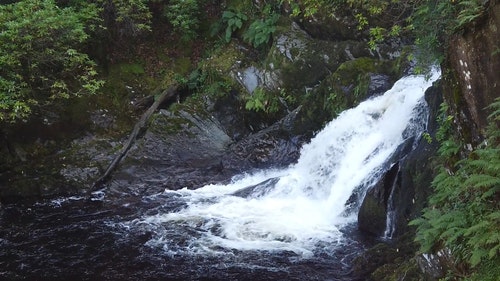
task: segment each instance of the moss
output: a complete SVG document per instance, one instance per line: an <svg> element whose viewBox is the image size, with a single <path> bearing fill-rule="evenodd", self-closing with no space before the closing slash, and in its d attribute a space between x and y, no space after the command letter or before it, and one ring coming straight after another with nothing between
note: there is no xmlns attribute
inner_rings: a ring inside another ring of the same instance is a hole
<svg viewBox="0 0 500 281"><path fill-rule="evenodd" d="M169 135L173 135L179 133L184 128L191 126L192 124L184 118L179 117L175 116L166 116L163 114L154 114L151 121L151 126L149 126L149 130L155 134L161 136L168 137Z"/></svg>
<svg viewBox="0 0 500 281"><path fill-rule="evenodd" d="M404 235L394 240L389 244L383 243L379 243L367 250L353 261L353 272L357 280L371 280L378 281L401 280L424 280L422 274L414 257L416 253L417 246L414 241L414 232L409 232Z"/></svg>
<svg viewBox="0 0 500 281"><path fill-rule="evenodd" d="M192 67L192 62L190 58L188 57L178 57L174 62L174 66L173 68L175 73L179 75L184 76L188 74L191 71Z"/></svg>
<svg viewBox="0 0 500 281"><path fill-rule="evenodd" d="M146 72L145 71L142 65L138 63L123 63L118 65L119 68L121 73L126 74L138 75L142 75Z"/></svg>
<svg viewBox="0 0 500 281"><path fill-rule="evenodd" d="M192 97L195 99L199 99L205 96L216 97L224 94L232 89L242 90L242 86L231 77L231 73L234 73L239 65L237 62L243 64L247 63L246 61L247 55L242 52L235 43L232 43L219 46L210 51L210 55L208 59L203 60L199 65L198 69L191 73L189 83L195 85L196 89L195 90L196 94Z"/></svg>
<svg viewBox="0 0 500 281"><path fill-rule="evenodd" d="M232 10L242 12L248 14L256 12L256 9L254 5L253 6L253 1L249 0L228 0L230 1L226 1L227 5L226 10Z"/></svg>
<svg viewBox="0 0 500 281"><path fill-rule="evenodd" d="M235 43L231 42L230 44L226 44L222 46L218 46L210 51L210 57L206 60L201 63L202 68L212 68L217 71L223 73L228 73L232 70L235 65L235 62L240 61L245 61L246 56L241 50Z"/></svg>

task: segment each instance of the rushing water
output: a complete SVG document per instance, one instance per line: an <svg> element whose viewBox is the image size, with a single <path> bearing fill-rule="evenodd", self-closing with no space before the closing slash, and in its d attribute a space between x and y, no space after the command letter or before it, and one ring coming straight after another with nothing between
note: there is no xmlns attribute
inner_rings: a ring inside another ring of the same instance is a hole
<svg viewBox="0 0 500 281"><path fill-rule="evenodd" d="M387 161L402 143L420 134L425 125L423 93L438 76L437 72L428 80L421 76L411 76L401 79L385 94L362 103L356 108L346 111L329 124L302 148L299 162L285 169L262 171L235 177L229 185L208 185L195 190L184 189L140 196L106 191L95 193L92 198L71 197L27 206L13 205L4 207L1 212L0 247L0 279L85 280L348 280L349 264L363 247L355 226L356 210L366 189L377 180L389 165Z"/></svg>

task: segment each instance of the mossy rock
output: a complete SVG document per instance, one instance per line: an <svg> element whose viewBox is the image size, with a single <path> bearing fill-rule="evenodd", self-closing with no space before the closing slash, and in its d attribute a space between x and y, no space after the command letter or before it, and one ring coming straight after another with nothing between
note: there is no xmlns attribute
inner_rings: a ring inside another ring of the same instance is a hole
<svg viewBox="0 0 500 281"><path fill-rule="evenodd" d="M390 83L394 82L399 75L393 70L395 61L381 60L369 57L362 57L355 59L346 61L341 64L317 86L312 88L305 94L297 94L296 99L304 106L299 118L302 127L308 130L318 130L327 122L338 116L342 111L356 106L371 95L369 89L371 81L371 76L375 74L387 76Z"/></svg>
<svg viewBox="0 0 500 281"><path fill-rule="evenodd" d="M280 76L283 82L282 85L285 89L300 89L306 87L310 87L315 85L333 71L335 71L340 64L353 58L371 56L368 47L365 42L349 41L343 41L337 42L317 40L312 38L306 33L295 23L288 21L284 21L284 25L277 28L278 32L274 36L274 43L264 63L265 68L269 71L276 70L280 72Z"/></svg>
<svg viewBox="0 0 500 281"><path fill-rule="evenodd" d="M209 58L201 62L200 67L203 69L212 69L218 72L226 74L230 73L233 70L238 67L239 64L244 64L248 61L247 56L243 49L234 42L216 47L215 49L211 50Z"/></svg>
<svg viewBox="0 0 500 281"><path fill-rule="evenodd" d="M423 280L422 274L414 257L415 257L417 246L414 240L414 233L408 233L394 240L376 244L363 253L353 261L353 274L356 280L373 280L377 281L396 280ZM401 279L406 273L407 278Z"/></svg>

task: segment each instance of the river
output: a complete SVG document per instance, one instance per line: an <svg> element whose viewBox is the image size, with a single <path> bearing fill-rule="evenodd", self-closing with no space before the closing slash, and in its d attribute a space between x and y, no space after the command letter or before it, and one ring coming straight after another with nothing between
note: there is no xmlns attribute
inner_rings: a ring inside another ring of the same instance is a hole
<svg viewBox="0 0 500 281"><path fill-rule="evenodd" d="M271 169L235 176L228 185L207 185L194 190L183 189L150 194L139 193L125 187L126 192L104 189L93 193L90 197L66 197L32 203L4 205L0 210L0 279L5 280L349 280L352 261L370 242L356 228L357 210L367 189L375 183L390 166L388 161L402 143L420 136L426 125L424 92L440 74L435 71L428 80L423 76L407 76L396 82L393 88L383 95L367 100L354 109L348 110L332 121L307 144L303 146L298 162L284 169Z"/></svg>

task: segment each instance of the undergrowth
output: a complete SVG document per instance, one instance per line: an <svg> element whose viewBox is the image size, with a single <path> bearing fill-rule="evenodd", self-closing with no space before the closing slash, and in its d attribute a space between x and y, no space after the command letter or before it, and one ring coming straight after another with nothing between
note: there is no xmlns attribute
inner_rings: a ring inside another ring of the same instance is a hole
<svg viewBox="0 0 500 281"><path fill-rule="evenodd" d="M441 113L441 127L436 137L441 144L439 151L442 167L432 183L435 193L429 197L429 206L425 209L422 217L415 220L409 224L417 226L416 240L421 244L420 250L424 253L434 253L445 248L452 256L444 266L449 270L445 279L450 280L466 279L471 280L498 280L498 266L500 258L500 182L500 98L490 106L493 112L489 117L489 126L487 130L486 139L481 146L468 153L467 157L460 157L461 146L455 139L452 133L451 126L453 119L444 112L445 108Z"/></svg>

